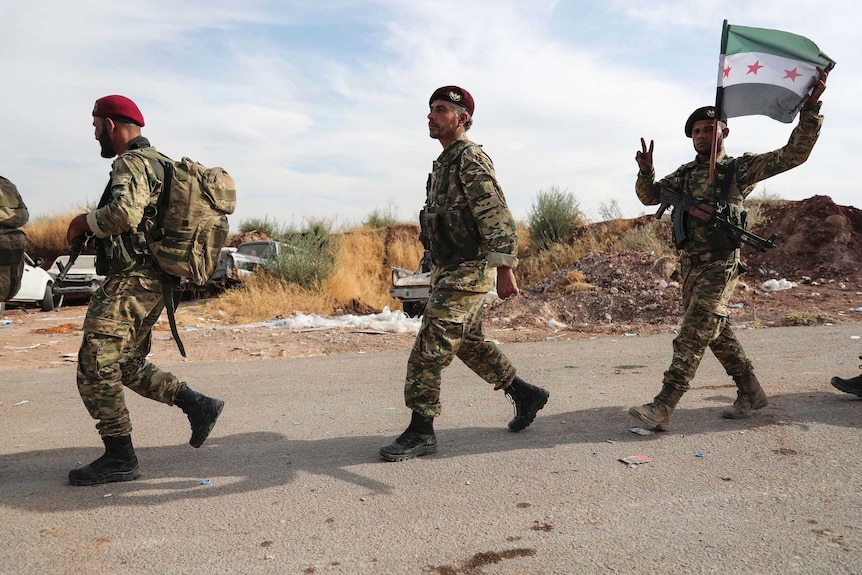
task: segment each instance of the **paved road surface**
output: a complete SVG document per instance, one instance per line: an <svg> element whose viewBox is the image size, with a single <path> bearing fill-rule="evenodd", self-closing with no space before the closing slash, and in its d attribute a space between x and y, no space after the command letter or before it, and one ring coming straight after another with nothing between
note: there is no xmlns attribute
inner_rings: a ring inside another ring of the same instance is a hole
<svg viewBox="0 0 862 575"><path fill-rule="evenodd" d="M676 412L672 431L643 437L628 431L637 424L624 409L652 399L669 359L671 336L602 338L505 346L523 376L550 389L551 401L531 428L517 435L505 430L511 406L458 363L444 373L444 416L437 420L440 454L402 463L379 462L376 450L404 429L408 416L400 398L407 352L227 363L184 363L172 367L196 387L228 401L220 423L202 450L187 446L188 428L181 411L129 395L142 478L134 482L85 488L66 486L66 471L101 454L99 439L80 401L69 369L5 371L0 378L0 573L53 574L175 573L380 574L760 573L862 573L862 401L829 387L830 375L857 375L859 325L746 330L740 334L770 396L771 404L749 421L726 421L718 416L736 392L711 355ZM634 455L649 455L654 461L631 469L617 459Z"/></svg>

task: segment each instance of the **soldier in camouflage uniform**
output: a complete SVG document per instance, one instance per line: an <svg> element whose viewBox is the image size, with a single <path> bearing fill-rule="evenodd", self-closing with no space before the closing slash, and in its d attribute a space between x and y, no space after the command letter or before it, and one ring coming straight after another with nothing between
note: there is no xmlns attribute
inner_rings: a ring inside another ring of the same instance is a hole
<svg viewBox="0 0 862 575"><path fill-rule="evenodd" d="M192 430L190 444L197 449L206 440L223 407L224 401L205 396L191 389L172 374L159 369L145 359L151 348L151 331L165 306L161 272L149 253L141 224L146 209L157 199L164 177L164 167L130 151L151 148L149 141L140 135L144 116L129 98L115 95L97 99L93 112L96 139L100 142L102 158L118 157L113 162L109 182L96 210L77 216L71 221L67 233L69 243L82 234L91 233L95 236L98 272L106 276L102 288L92 296L83 325L84 336L78 357L77 381L79 392L105 444L105 454L88 465L69 471L69 482L73 485L92 485L115 481L130 481L141 475L131 439L131 422L124 398L124 386L147 398L179 407L187 414Z"/></svg>
<svg viewBox="0 0 862 575"><path fill-rule="evenodd" d="M673 356L669 369L664 373L662 389L650 404L629 408L629 414L658 429L666 428L676 405L686 391L708 346L737 386L737 400L722 412L723 418L745 418L768 404L768 400L739 341L728 323L728 304L743 268L740 259L739 243L697 218L686 217L685 242L679 246L684 316L679 333L673 342ZM730 178L726 209L730 220L738 225L743 223L743 199L753 191L756 183L806 162L818 137L822 122L819 98L825 88L826 72L822 75L800 112L799 122L785 147L765 154L745 154L734 161L724 151L723 142L729 133L724 117L717 123L719 130L714 133L715 110L710 106L700 108L691 114L685 125L686 136L692 138L697 155L694 161L684 165L668 176L656 183L652 160L653 142L648 145L641 139L642 149L636 155L639 171L636 183L636 195L645 206L659 204L661 190L667 188L717 206L725 179ZM708 177L713 138L717 138L716 180L710 185Z"/></svg>
<svg viewBox="0 0 862 575"><path fill-rule="evenodd" d="M420 329L408 361L404 403L413 411L410 425L396 440L380 449L380 455L388 461L399 461L436 452L437 446L432 419L441 414L440 395L441 372L456 356L479 376L506 394L515 405L515 417L507 425L512 432L521 431L530 425L549 397L548 392L517 377L515 368L494 343L485 340L482 322L486 295L494 286L494 271L496 267L498 295L503 299L519 293L513 271L517 263L517 238L515 224L496 179L492 162L479 146L468 139L465 132L471 127L474 103L470 93L456 86L445 86L435 91L430 98L429 131L432 138L439 140L444 150L434 163L426 185L426 204L420 215L423 242L432 260L431 291Z"/></svg>
<svg viewBox="0 0 862 575"><path fill-rule="evenodd" d="M0 176L0 303L14 297L20 287L24 263L24 253L26 245L26 236L23 231L16 229L26 224L29 219L29 213L15 185L7 179Z"/></svg>

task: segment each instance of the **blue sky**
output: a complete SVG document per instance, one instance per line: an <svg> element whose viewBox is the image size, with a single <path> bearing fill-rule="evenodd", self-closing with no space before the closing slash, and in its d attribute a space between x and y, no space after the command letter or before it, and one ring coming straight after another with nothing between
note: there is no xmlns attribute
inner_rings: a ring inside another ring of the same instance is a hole
<svg viewBox="0 0 862 575"><path fill-rule="evenodd" d="M781 29L809 37L838 62L823 99L826 120L820 140L807 164L760 184L769 193L796 200L823 193L842 205L858 205L854 132L862 123L858 102L862 48L856 28L862 17L859 2L801 2L795 0L706 2L552 1L292 1L148 0L146 7L89 0L0 0L0 67L4 72L0 127L0 173L17 184L34 217L72 211L99 198L110 168L93 137L91 112L94 99L115 92L136 100L146 119L144 133L163 153L225 167L238 182L238 205L231 227L254 216L300 227L306 220L326 218L338 227L359 224L372 210L394 208L400 220L414 221L423 202L425 176L442 148L427 136L427 97L438 86L457 83L471 92L477 102L471 138L482 145L494 161L502 187L516 219L524 221L538 191L553 185L572 192L590 219L599 220L599 207L615 199L626 218L655 211L638 203L633 191L639 138L654 139L656 171L663 176L694 156L682 126L691 110L714 101L722 20L739 25ZM785 144L792 127L761 117L730 119L729 154L770 151Z"/></svg>

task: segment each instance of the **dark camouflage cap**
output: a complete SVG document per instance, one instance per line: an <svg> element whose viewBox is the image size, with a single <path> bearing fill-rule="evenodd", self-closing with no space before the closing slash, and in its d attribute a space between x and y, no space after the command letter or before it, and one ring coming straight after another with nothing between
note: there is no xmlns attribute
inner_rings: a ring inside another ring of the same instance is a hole
<svg viewBox="0 0 862 575"><path fill-rule="evenodd" d="M685 124L685 135L690 138L692 137L692 132L694 124L699 121L708 120L710 121L715 119L715 110L714 106L705 106L695 110L688 118ZM727 115L722 111L721 122L727 123Z"/></svg>
<svg viewBox="0 0 862 575"><path fill-rule="evenodd" d="M451 85L441 87L434 91L429 100L429 106L437 100L447 101L465 108L470 115L473 116L474 110L474 101L469 92L457 86Z"/></svg>

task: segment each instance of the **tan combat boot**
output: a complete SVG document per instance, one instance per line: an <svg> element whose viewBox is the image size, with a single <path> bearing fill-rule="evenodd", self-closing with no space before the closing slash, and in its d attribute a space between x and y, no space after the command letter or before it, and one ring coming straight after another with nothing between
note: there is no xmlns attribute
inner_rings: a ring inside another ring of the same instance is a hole
<svg viewBox="0 0 862 575"><path fill-rule="evenodd" d="M742 419L750 417L753 410L759 410L768 405L768 398L754 373L751 373L734 379L738 389L737 398L733 405L725 408L722 413L723 418L736 419Z"/></svg>
<svg viewBox="0 0 862 575"><path fill-rule="evenodd" d="M650 425L659 430L666 430L669 425L671 416L676 405L682 396L684 391L669 384L665 383L660 393L654 398L653 402L637 407L632 407L627 411L632 416Z"/></svg>

